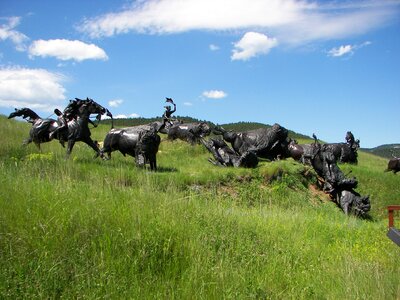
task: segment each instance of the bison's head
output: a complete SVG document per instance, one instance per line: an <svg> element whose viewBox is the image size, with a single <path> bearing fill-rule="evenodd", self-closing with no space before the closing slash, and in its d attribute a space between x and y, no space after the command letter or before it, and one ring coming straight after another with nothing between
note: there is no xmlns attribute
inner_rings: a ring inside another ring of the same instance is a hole
<svg viewBox="0 0 400 300"><path fill-rule="evenodd" d="M209 135L211 132L211 127L205 122L201 122L199 126L200 130L200 137L204 137Z"/></svg>

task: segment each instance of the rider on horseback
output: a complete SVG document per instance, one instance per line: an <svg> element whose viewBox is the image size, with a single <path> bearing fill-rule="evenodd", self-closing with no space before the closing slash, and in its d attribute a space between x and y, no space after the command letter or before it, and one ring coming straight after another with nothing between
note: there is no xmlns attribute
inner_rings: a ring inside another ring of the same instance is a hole
<svg viewBox="0 0 400 300"><path fill-rule="evenodd" d="M174 109L172 110L171 111L171 106L167 105L168 106L164 106L165 110L164 114L163 115L163 123L164 127L168 122L170 126L171 125L173 124L171 120L171 116L176 110L176 105L171 98L166 98L166 102L172 103L174 105Z"/></svg>
<svg viewBox="0 0 400 300"><path fill-rule="evenodd" d="M171 119L171 115L176 111L176 105L173 101L173 99L166 97L166 102L172 103L174 107L174 109L172 110L170 105L168 105L164 106L165 110L162 116L163 120L163 122L159 129L159 132L167 126L169 127L173 125L173 123Z"/></svg>
<svg viewBox="0 0 400 300"><path fill-rule="evenodd" d="M49 135L50 139L53 139L56 135L65 130L68 128L68 122L75 118L78 110L81 106L81 105L90 100L88 97L86 100L83 100L78 98L73 99L75 100L70 100L69 104L67 106L62 113L59 109L55 108L54 112L58 117L58 122L60 126ZM89 123L91 123L94 127L98 126L89 119ZM60 139L62 139L62 135L61 134Z"/></svg>

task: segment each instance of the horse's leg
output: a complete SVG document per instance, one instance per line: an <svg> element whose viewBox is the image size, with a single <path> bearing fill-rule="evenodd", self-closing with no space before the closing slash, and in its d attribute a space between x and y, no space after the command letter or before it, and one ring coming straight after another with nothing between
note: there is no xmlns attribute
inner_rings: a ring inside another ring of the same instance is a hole
<svg viewBox="0 0 400 300"><path fill-rule="evenodd" d="M30 137L26 138L28 139L23 140L23 144L22 142L23 146L27 146L28 144L32 142L32 138Z"/></svg>
<svg viewBox="0 0 400 300"><path fill-rule="evenodd" d="M104 155L102 151L100 151L100 150L95 142L89 137L88 139L84 141L84 142L92 148L96 153L95 157L93 158L97 158L99 156L104 159Z"/></svg>

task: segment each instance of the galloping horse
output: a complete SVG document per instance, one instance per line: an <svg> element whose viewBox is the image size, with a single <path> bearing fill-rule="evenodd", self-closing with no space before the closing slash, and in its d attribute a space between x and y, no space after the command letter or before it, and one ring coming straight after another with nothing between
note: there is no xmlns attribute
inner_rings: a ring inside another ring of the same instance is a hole
<svg viewBox="0 0 400 300"><path fill-rule="evenodd" d="M30 130L28 138L24 140L23 144L26 145L33 141L40 151L40 144L51 141L50 133L60 126L56 120L48 118L47 119L43 119L37 115L34 111L28 108L20 108L22 109L17 109L8 116L8 120L15 117L23 117L27 122L32 123L32 127ZM59 139L62 146L64 146L64 140L66 140L66 136L60 136Z"/></svg>
<svg viewBox="0 0 400 300"><path fill-rule="evenodd" d="M100 121L101 115L105 114L112 118L112 114L105 108L91 99L87 99L85 100L79 100L78 106L74 114L72 119L67 122L68 130L68 134L67 138L68 142L67 151L67 157L69 157L76 142L81 141L85 143L91 147L96 153L95 157L100 156L104 159L104 156L95 142L91 138L91 134L90 130L88 126L89 122L89 118L91 114L97 114L97 119Z"/></svg>

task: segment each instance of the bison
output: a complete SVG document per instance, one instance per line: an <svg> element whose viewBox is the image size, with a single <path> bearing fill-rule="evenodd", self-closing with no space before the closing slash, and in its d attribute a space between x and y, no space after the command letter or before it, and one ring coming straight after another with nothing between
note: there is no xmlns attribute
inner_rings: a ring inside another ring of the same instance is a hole
<svg viewBox="0 0 400 300"><path fill-rule="evenodd" d="M400 171L400 158L396 157L393 158L389 160L387 169L385 170L386 172L391 171L395 174Z"/></svg>
<svg viewBox="0 0 400 300"><path fill-rule="evenodd" d="M216 127L213 134L222 135L224 140L230 143L233 149L237 154L241 155L249 151L252 151L256 153L258 157L264 158L272 160L285 157L287 151L288 135L288 130L278 124L274 124L271 128L262 128L241 132L228 131L221 127Z"/></svg>
<svg viewBox="0 0 400 300"><path fill-rule="evenodd" d="M175 124L170 127L168 131L168 139L174 140L179 139L186 141L192 145L200 143L200 141L203 137L207 136L211 133L211 129L209 125L205 122L198 123L187 123Z"/></svg>
<svg viewBox="0 0 400 300"><path fill-rule="evenodd" d="M111 129L107 134L104 140L103 145L102 152L107 153L109 160L111 157L111 152L118 150L125 156L127 154L135 158L136 164L141 167L145 166L146 162L150 164L150 169L155 171L157 168L156 157L159 147L161 139L157 132L156 126L144 125L136 126L117 129Z"/></svg>
<svg viewBox="0 0 400 300"><path fill-rule="evenodd" d="M202 140L203 144L206 148L214 157L214 159L209 158L209 162L218 166L231 167L229 166L238 167L255 168L258 164L258 158L256 154L252 151L248 151L241 155L236 154L223 140L217 139L209 139L208 141Z"/></svg>

